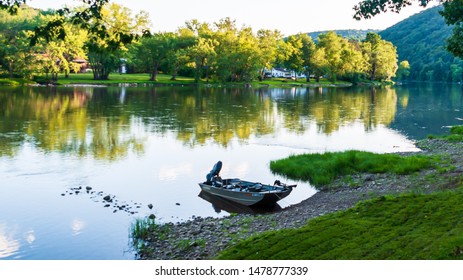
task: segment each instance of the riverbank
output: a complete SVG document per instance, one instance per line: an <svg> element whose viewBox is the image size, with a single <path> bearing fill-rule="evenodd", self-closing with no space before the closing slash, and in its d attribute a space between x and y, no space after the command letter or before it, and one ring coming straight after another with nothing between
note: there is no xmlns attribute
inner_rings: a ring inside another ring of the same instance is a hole
<svg viewBox="0 0 463 280"><path fill-rule="evenodd" d="M156 81L149 81L149 74L119 74L117 73L111 74L108 80L93 80L93 73L80 73L78 74L70 74L68 78L61 77L55 82L51 83L47 81L46 77L39 76L35 80L15 79L0 79L0 85L9 86L39 85L46 86L77 86L81 85L92 86L114 86L137 87L173 86L215 87L235 87L256 88L279 87L349 87L353 85L352 83L340 81L333 83L326 79L322 79L318 82L314 81L308 82L304 79L295 80L280 78L272 78L261 81L243 82L226 82L226 83L202 80L196 84L193 78L185 77L178 77L173 81L170 75L159 74Z"/></svg>
<svg viewBox="0 0 463 280"><path fill-rule="evenodd" d="M422 150L419 154L442 157L439 167L421 171L410 175L382 174L361 174L350 176L347 181L345 176L340 178L331 183L313 196L298 204L286 208L279 212L265 215L232 215L221 219L209 218L197 218L183 223L162 225L162 234L158 234L159 228L147 235L141 243L138 258L143 259L209 259L214 258L223 250L236 243L249 237L266 231L290 228L299 228L304 225L310 220L317 217L351 208L361 201L389 195L394 196L407 193L416 193L425 194L459 187L463 179L463 143L439 138L422 140L415 144ZM404 153L403 156L408 156L416 153Z"/></svg>

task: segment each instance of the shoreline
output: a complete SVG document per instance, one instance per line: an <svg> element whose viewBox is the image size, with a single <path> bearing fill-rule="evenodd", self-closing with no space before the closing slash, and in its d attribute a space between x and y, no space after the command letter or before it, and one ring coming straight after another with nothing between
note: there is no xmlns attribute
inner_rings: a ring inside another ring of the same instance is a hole
<svg viewBox="0 0 463 280"><path fill-rule="evenodd" d="M159 237L154 231L143 241L145 248L137 255L137 259L166 260L193 260L212 259L225 248L253 235L267 231L289 228L297 228L306 224L308 220L327 214L348 209L354 206L359 202L377 197L391 195L395 196L410 193L417 193L424 194L451 188L458 184L463 173L463 142L451 142L441 139L426 139L416 142L417 147L422 151L410 153L398 153L404 156L419 153L427 155L441 155L445 160L445 166L441 166L441 170L431 169L422 171L416 174L406 175L384 174L358 174L351 176L348 181L341 177L331 184L305 200L274 213L253 215L247 214L234 214L221 218L206 218L194 217L189 221L174 224L170 223L160 226L168 229L166 233Z"/></svg>
<svg viewBox="0 0 463 280"><path fill-rule="evenodd" d="M223 83L218 84L204 83L152 83L134 82L132 83L128 82L126 83L80 83L58 84L28 84L23 86L38 87L191 87L214 88L257 88L255 89L264 88L292 88L296 87L309 88L343 88L357 86L361 87L368 86L376 87L382 85L371 85L365 84L359 85L355 85L351 83L329 84L317 83L311 84L313 83L284 83L276 85L261 83L256 84L254 83L232 84Z"/></svg>

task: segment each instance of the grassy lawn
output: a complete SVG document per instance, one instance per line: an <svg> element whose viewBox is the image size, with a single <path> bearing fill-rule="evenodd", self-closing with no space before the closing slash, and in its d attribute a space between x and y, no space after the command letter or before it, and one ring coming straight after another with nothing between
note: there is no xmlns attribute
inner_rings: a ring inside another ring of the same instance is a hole
<svg viewBox="0 0 463 280"><path fill-rule="evenodd" d="M7 78L0 78L0 86L18 86L30 84L33 84L34 82L24 79L20 78L15 78L11 79Z"/></svg>
<svg viewBox="0 0 463 280"><path fill-rule="evenodd" d="M284 175L292 179L309 181L313 185L317 187L329 184L332 181L340 176L353 174L362 172L367 173L382 173L409 174L423 169L432 167L435 162L433 158L418 155L407 157L403 157L396 154L377 154L368 152L356 151L348 151L344 152L332 152L320 154L307 154L292 156L285 159L278 160L270 162L270 167L273 172Z"/></svg>
<svg viewBox="0 0 463 280"><path fill-rule="evenodd" d="M312 220L303 228L268 232L241 242L220 254L218 259L286 259L325 259L329 260L344 259L354 260L361 259L377 259L381 260L394 259L463 259L463 190L441 192L428 195L406 195L394 198L390 197L383 197L358 204L357 206L348 210L323 216Z"/></svg>
<svg viewBox="0 0 463 280"><path fill-rule="evenodd" d="M122 74L114 73L110 74L108 80L93 80L93 73L81 73L77 74L70 74L69 78L65 78L64 76L59 76L58 83L62 85L71 84L109 84L132 83L137 83L152 84L161 83L178 84L182 84L193 83L194 78L178 77L176 81L170 80L171 76L169 75L159 74L157 78L158 81L149 81L149 74ZM45 80L45 76L40 76L38 80Z"/></svg>

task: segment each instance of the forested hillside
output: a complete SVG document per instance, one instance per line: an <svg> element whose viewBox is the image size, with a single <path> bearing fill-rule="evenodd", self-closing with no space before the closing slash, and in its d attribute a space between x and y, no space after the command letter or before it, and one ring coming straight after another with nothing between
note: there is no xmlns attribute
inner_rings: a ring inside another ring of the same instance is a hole
<svg viewBox="0 0 463 280"><path fill-rule="evenodd" d="M447 26L443 17L438 13L443 8L439 6L424 11L409 18L379 33L383 39L391 42L396 46L399 57L399 61L407 60L411 68L408 80L434 81L455 82L463 82L463 61L455 57L445 49L446 40L452 33L453 26Z"/></svg>

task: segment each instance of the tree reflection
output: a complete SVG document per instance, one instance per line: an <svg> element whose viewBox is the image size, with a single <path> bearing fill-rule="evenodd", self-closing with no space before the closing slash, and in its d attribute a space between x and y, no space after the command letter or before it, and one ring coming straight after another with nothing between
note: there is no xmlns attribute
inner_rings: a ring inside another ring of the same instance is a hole
<svg viewBox="0 0 463 280"><path fill-rule="evenodd" d="M397 96L393 88L378 88L327 89L309 88L262 89L257 90L234 88L156 87L147 88L139 87L125 88L115 87L103 88L93 87L57 88L29 87L25 88L0 88L0 156L15 156L26 142L46 152L60 152L81 157L91 156L98 159L113 160L125 157L129 152L144 154L147 135L152 134L163 136L169 133L186 146L194 147L211 143L226 147L236 139L240 142L244 143L253 137L272 134L278 135L280 129L286 129L295 134L302 134L315 125L319 133L330 134L340 129L341 126L358 121L364 122L366 132L373 129L379 124L387 126L393 121L397 107Z"/></svg>
<svg viewBox="0 0 463 280"><path fill-rule="evenodd" d="M319 133L330 134L339 130L340 127L355 121L363 121L366 131L370 131L380 124L387 126L393 121L396 112L397 98L395 88L377 88L324 89L320 88L308 88L297 91L296 96L289 96L285 99L279 100L278 105L279 113L283 115L286 128L296 133L304 133L309 127L312 122L315 122ZM291 103L287 98L295 100Z"/></svg>
<svg viewBox="0 0 463 280"><path fill-rule="evenodd" d="M106 106L90 106L90 102L99 105L94 99L94 88L20 88L7 90L3 89L0 95L1 120L0 125L0 155L14 156L24 142L29 142L45 152L56 151L84 157L90 155L98 159L107 159L112 160L125 156L130 149L139 152L143 152L143 146L140 138L130 133L130 116L122 113L107 114L99 109Z"/></svg>

